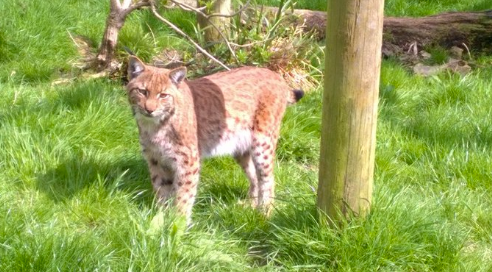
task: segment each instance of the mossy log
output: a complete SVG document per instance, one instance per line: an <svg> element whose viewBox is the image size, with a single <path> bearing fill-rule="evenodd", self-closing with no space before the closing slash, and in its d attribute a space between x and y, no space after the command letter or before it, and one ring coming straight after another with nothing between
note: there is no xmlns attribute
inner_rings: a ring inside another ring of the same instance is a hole
<svg viewBox="0 0 492 272"><path fill-rule="evenodd" d="M440 46L444 48L449 48L456 46L474 52L479 52L492 53L492 10L477 12L454 12L444 13L426 17L413 18L407 17L385 17L383 31L383 55L398 54L416 48L421 48L429 46ZM326 12L297 9L290 13L297 17L296 23L301 24L306 31L315 31L320 39L325 38L326 22ZM277 8L269 8L272 12L276 12Z"/></svg>

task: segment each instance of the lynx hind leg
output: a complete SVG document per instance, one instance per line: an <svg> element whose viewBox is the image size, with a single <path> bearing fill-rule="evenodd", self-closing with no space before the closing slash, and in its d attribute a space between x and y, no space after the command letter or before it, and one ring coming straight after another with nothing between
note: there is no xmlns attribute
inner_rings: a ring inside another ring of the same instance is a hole
<svg viewBox="0 0 492 272"><path fill-rule="evenodd" d="M274 164L274 159L276 143L276 137L272 137L261 133L256 133L253 138L253 147L252 158L256 171L258 182L258 208L268 215L271 213L273 203L275 195L274 192L275 187L273 170Z"/></svg>
<svg viewBox="0 0 492 272"><path fill-rule="evenodd" d="M258 187L258 182L256 169L250 152L249 151L243 154L237 154L233 157L236 161L242 168L248 179L250 183L249 194L249 200L252 207L256 208L258 205L258 198L259 194Z"/></svg>

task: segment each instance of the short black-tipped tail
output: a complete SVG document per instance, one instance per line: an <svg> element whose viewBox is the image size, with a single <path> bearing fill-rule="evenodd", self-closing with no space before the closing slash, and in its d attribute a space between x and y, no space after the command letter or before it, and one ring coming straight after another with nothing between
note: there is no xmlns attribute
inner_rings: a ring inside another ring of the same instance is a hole
<svg viewBox="0 0 492 272"><path fill-rule="evenodd" d="M299 89L297 90L293 90L292 89L290 98L288 102L289 104L293 104L299 101L304 95L304 91L303 91Z"/></svg>
<svg viewBox="0 0 492 272"><path fill-rule="evenodd" d="M303 91L299 89L300 90L293 90L294 95L295 99L295 102L298 102L304 95L304 91Z"/></svg>

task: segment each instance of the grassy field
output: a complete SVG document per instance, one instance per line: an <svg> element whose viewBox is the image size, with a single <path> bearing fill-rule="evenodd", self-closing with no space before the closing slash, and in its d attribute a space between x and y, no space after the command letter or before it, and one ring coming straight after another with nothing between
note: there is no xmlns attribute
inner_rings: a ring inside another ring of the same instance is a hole
<svg viewBox="0 0 492 272"><path fill-rule="evenodd" d="M395 60L384 60L382 67L377 145L374 202L371 215L365 220L353 220L344 229L332 230L319 227L316 220L315 199L320 132L321 87L313 88L299 104L289 109L284 120L278 151L276 174L278 200L273 216L268 220L240 203L246 196L248 184L239 167L228 157L204 162L197 203L194 209L193 226L183 233L173 221L174 215L166 214L162 228L156 230L154 217L161 213L155 207L146 166L140 153L136 127L120 82L107 79L90 80L75 77L80 73L73 65L79 56L67 32L83 35L97 44L102 34L109 1L29 1L13 0L0 4L0 62L0 235L0 271L492 271L492 263L492 70L492 56L474 56L475 69L467 76L444 73L428 78L416 77ZM146 59L165 47L182 48L190 46L144 12L132 14L121 34L121 41ZM392 16L418 16L453 10L492 9L489 0L420 1L386 0L386 14ZM170 12L166 15L188 31L193 32L194 17L182 13ZM299 7L322 9L325 1L299 1ZM52 84L56 79L75 76L68 84Z"/></svg>

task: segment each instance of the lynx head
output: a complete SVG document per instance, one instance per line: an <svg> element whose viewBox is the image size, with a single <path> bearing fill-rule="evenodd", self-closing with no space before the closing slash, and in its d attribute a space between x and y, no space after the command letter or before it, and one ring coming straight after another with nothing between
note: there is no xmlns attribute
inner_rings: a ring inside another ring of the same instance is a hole
<svg viewBox="0 0 492 272"><path fill-rule="evenodd" d="M126 87L128 92L128 97L136 118L141 118L160 122L166 120L174 114L176 98L180 95L178 88L179 84L182 82L186 75L186 67L180 67L172 70L145 65L141 60L134 56L130 56L128 66L128 77L129 81Z"/></svg>

